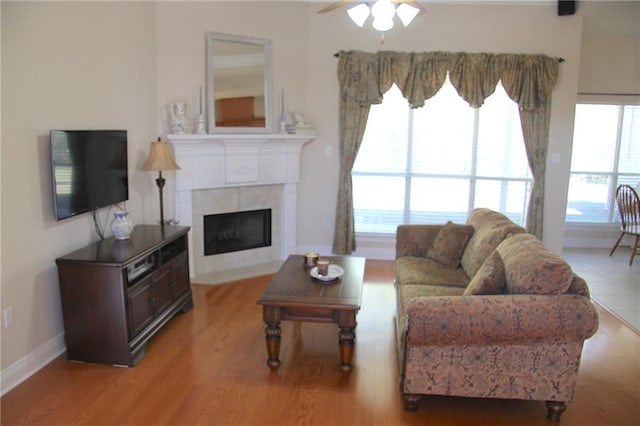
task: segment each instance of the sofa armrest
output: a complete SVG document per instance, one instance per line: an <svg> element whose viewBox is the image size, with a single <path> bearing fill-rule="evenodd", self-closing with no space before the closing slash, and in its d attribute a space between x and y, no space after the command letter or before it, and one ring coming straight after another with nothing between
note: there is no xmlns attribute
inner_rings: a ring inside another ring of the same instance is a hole
<svg viewBox="0 0 640 426"><path fill-rule="evenodd" d="M436 224L413 224L411 225L398 225L396 232L396 258L406 256L425 257L428 250L431 246L437 235L444 225Z"/></svg>
<svg viewBox="0 0 640 426"><path fill-rule="evenodd" d="M582 341L592 336L598 328L598 316L595 307L587 297L565 294L552 296L544 295L503 295L481 296L425 297L417 298L408 303L406 310L407 320L406 345L476 345L550 343Z"/></svg>

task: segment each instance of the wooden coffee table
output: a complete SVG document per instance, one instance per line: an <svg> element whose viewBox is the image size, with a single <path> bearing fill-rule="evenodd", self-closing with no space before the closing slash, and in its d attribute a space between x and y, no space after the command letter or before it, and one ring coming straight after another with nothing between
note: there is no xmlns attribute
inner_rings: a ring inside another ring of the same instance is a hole
<svg viewBox="0 0 640 426"><path fill-rule="evenodd" d="M342 371L351 371L355 339L356 315L360 308L361 303L365 263L365 258L357 257L328 257L333 264L341 266L345 274L335 281L323 282L310 276L311 268L304 265L304 257L300 255L291 255L281 267L257 303L263 306L263 318L266 325L265 333L268 356L267 364L272 371L277 370L281 363L279 359L281 332L280 324L281 320L320 322L336 322L339 328L339 348Z"/></svg>

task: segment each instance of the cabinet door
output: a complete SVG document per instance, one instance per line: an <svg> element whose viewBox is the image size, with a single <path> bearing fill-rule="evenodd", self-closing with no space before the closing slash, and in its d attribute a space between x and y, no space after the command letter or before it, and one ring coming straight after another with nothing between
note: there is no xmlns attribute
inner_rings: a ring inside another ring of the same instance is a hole
<svg viewBox="0 0 640 426"><path fill-rule="evenodd" d="M156 273L152 274L153 298L156 315L159 314L171 304L172 300L171 288L173 283L172 271L171 264L163 265Z"/></svg>
<svg viewBox="0 0 640 426"><path fill-rule="evenodd" d="M151 286L152 282L151 277L147 277L128 290L127 295L127 310L130 338L134 337L144 329L151 321L154 313Z"/></svg>
<svg viewBox="0 0 640 426"><path fill-rule="evenodd" d="M173 300L177 299L190 289L189 267L188 266L187 253L185 252L171 260L169 264L173 271Z"/></svg>

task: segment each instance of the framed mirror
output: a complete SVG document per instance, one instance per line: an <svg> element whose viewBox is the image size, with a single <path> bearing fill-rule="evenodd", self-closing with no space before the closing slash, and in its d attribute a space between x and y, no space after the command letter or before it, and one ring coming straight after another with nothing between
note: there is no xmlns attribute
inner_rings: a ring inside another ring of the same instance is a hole
<svg viewBox="0 0 640 426"><path fill-rule="evenodd" d="M271 40L208 32L206 36L205 79L208 133L273 133L273 126L271 68Z"/></svg>

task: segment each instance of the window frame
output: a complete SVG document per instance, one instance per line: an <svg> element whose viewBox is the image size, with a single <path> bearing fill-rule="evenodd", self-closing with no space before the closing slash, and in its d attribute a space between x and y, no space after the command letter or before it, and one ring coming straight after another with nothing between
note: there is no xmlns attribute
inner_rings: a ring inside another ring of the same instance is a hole
<svg viewBox="0 0 640 426"><path fill-rule="evenodd" d="M623 140L624 109L629 106L640 107L640 100L621 100L621 96L614 96L596 97L590 96L585 98L578 98L575 108L577 110L580 105L603 105L616 107L618 112L613 159L612 171L573 171L573 157L569 169L569 183L574 176L604 176L608 179L607 198L604 203L607 206L606 221L581 221L571 220L565 212L565 224L569 229L608 227L611 225L617 226L620 222L615 198L617 188L620 183L620 176L635 177L640 183L640 169L635 173L619 172L620 158L620 153L622 148ZM574 122L572 144L572 157L575 142L576 126L575 113L574 116ZM566 202L568 208L570 192L570 183L567 188Z"/></svg>
<svg viewBox="0 0 640 426"><path fill-rule="evenodd" d="M468 174L454 173L430 173L414 171L412 159L414 144L413 136L414 110L407 104L408 113L407 126L407 137L404 141L406 149L405 172L391 171L359 171L354 169L351 173L352 179L360 177L379 177L400 178L404 180L404 202L401 214L402 220L401 224L418 223L410 219L412 215L410 194L413 180L417 178L440 179L458 179L468 182L468 194L467 211L460 214L467 217L475 207L477 187L478 181L488 181L501 182L500 199L501 211L506 211L508 192L508 185L512 182L524 184L524 196L522 213L518 213L519 219L508 213L504 213L524 226L533 182L532 174L526 158L525 177L501 176L493 176L478 175L478 147L480 140L481 108L473 108L473 126L471 146L470 166ZM354 204L354 224L358 235L380 236L392 234L392 231L357 230L357 209ZM520 115L516 113L517 125L521 132ZM518 105L509 98L516 109ZM426 221L420 221L420 223L437 223ZM451 85L447 78L445 84ZM516 141L524 144L523 139ZM365 140L360 148L364 146Z"/></svg>

